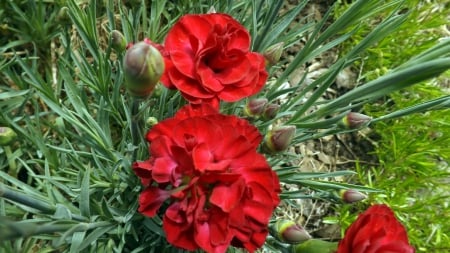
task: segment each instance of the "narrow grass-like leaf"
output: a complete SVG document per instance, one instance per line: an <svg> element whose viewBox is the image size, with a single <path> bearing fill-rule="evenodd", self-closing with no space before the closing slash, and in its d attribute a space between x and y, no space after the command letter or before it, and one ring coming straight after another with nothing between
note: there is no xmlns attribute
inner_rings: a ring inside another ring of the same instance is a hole
<svg viewBox="0 0 450 253"><path fill-rule="evenodd" d="M81 215L86 216L84 217L89 217L91 216L90 209L90 187L89 189L90 183L90 168L88 165L83 173L83 179L82 179L79 199L80 205L80 209Z"/></svg>
<svg viewBox="0 0 450 253"><path fill-rule="evenodd" d="M418 104L402 109L393 112L374 119L373 118L372 122L382 121L396 118L412 114L413 113L418 113L433 110L437 110L446 108L450 108L450 95L428 101Z"/></svg>
<svg viewBox="0 0 450 253"><path fill-rule="evenodd" d="M271 28L270 32L268 34L264 39L261 43L260 48L261 51L265 49L271 45L277 42L281 42L287 43L290 41L289 37L298 37L307 30L312 27L312 24L305 24L301 26L301 27L297 29L292 29L294 30L287 38L285 33L289 26L293 24L294 19L297 18L300 13L304 8L309 1L303 1L297 6L291 10L290 10L282 16L278 18L278 22L274 24Z"/></svg>
<svg viewBox="0 0 450 253"><path fill-rule="evenodd" d="M357 185L345 183L334 182L330 181L308 180L287 180L286 182L288 183L297 184L304 187L308 187L312 189L319 190L327 190L334 189L338 190L343 189L352 189L364 192L381 192L381 190L374 189L370 187L368 187Z"/></svg>
<svg viewBox="0 0 450 253"><path fill-rule="evenodd" d="M328 103L316 112L320 115L325 115L333 111L336 111L336 108L340 108L356 102L367 101L373 101L373 100L390 93L407 87L424 80L437 76L450 68L450 58L443 58L430 61L393 72L356 88Z"/></svg>
<svg viewBox="0 0 450 253"><path fill-rule="evenodd" d="M103 227L99 227L95 229L86 236L83 241L78 247L79 252L80 251L82 251L85 249L91 244L99 240L99 238L103 236L110 231L116 227L114 226L105 226Z"/></svg>
<svg viewBox="0 0 450 253"><path fill-rule="evenodd" d="M70 250L69 253L77 253L81 251L80 246L83 242L86 234L86 231L81 231L83 232L74 232L70 241L71 242L70 246Z"/></svg>

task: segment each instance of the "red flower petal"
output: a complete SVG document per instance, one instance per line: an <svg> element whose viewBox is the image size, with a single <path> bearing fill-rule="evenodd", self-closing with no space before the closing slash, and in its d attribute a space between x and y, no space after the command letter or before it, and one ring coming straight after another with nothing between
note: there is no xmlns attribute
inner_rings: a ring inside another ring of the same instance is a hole
<svg viewBox="0 0 450 253"><path fill-rule="evenodd" d="M170 181L174 177L172 176L177 165L171 158L167 157L161 157L163 158L159 158L155 159L152 173L152 177L156 183L166 183Z"/></svg>
<svg viewBox="0 0 450 253"><path fill-rule="evenodd" d="M211 195L209 199L210 203L215 205L220 208L223 212L228 213L238 205L240 205L241 199L245 190L245 182L241 179L231 184L220 184L216 185L212 191ZM272 208L271 209L272 212Z"/></svg>
<svg viewBox="0 0 450 253"><path fill-rule="evenodd" d="M160 189L155 187L147 187L141 194L139 198L139 202L140 206L138 211L147 216L152 217L154 216L165 200L169 198L170 194L169 192Z"/></svg>

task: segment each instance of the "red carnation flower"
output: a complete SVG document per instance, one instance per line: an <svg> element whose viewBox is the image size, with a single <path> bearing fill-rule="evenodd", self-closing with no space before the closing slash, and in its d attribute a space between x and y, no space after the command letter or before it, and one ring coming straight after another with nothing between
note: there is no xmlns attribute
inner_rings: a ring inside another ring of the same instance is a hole
<svg viewBox="0 0 450 253"><path fill-rule="evenodd" d="M381 204L370 206L365 212L358 216L357 220L348 228L343 239L339 243L337 253L414 253L415 251L413 247L409 244L407 234L404 227L396 218L392 210L387 205Z"/></svg>
<svg viewBox="0 0 450 253"><path fill-rule="evenodd" d="M261 54L249 51L250 47L250 36L247 30L242 25L227 14L213 13L198 15L184 15L171 29L167 35L162 53L165 57L166 70L162 79L162 83L169 88L177 88L189 102L197 104L202 103L210 103L217 109L220 100L233 102L255 94L260 91L267 79L268 74L265 68L265 60Z"/></svg>
<svg viewBox="0 0 450 253"><path fill-rule="evenodd" d="M277 176L270 168L264 156L255 151L262 138L257 129L246 121L235 116L222 115L208 105L193 106L189 105L181 109L174 117L160 122L149 131L146 137L150 144L150 159L142 162L136 162L133 166L134 171L141 179L145 187L139 198L139 212L150 217L156 215L164 201L170 200L169 205L164 214L163 225L168 242L178 247L188 250L202 249L208 252L225 252L229 245L245 248L251 252L263 245L268 232L268 223L274 209L278 205L280 188Z"/></svg>

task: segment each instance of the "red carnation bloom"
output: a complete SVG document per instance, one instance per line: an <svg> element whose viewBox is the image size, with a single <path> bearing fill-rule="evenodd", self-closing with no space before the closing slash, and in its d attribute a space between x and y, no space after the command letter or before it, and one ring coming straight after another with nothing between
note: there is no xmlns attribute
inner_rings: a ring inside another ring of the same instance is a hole
<svg viewBox="0 0 450 253"><path fill-rule="evenodd" d="M167 35L162 53L165 57L165 63L166 69L161 81L166 87L178 89L190 103L210 103L217 109L220 100L233 102L255 94L260 91L267 79L268 74L265 68L265 60L261 54L249 51L250 47L250 36L247 30L242 25L227 14L212 13L197 15L184 15L171 29Z"/></svg>
<svg viewBox="0 0 450 253"><path fill-rule="evenodd" d="M193 106L189 105L181 109L174 117L160 122L149 131L146 137L150 144L151 159L141 162L136 162L133 166L134 171L141 179L145 187L139 198L139 212L151 217L155 215L163 203L170 199L169 205L164 214L163 225L168 242L178 247L188 250L202 249L208 252L225 252L229 245L245 248L251 252L263 245L268 232L268 223L274 209L278 205L280 188L277 176L270 168L264 156L255 151L262 138L257 129L246 121L235 116L222 115L208 105Z"/></svg>
<svg viewBox="0 0 450 253"><path fill-rule="evenodd" d="M343 239L339 243L337 253L414 253L415 251L413 247L409 244L407 234L404 227L396 218L392 210L387 205L381 204L370 206L365 212L358 216L357 220L348 228Z"/></svg>

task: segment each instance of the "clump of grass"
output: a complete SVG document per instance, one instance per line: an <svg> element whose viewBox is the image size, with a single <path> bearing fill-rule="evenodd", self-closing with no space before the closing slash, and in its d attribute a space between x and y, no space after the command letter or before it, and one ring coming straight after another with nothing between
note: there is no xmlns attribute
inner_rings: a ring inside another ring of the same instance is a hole
<svg viewBox="0 0 450 253"><path fill-rule="evenodd" d="M377 123L372 125L374 132L380 137L375 146L375 152L379 160L379 165L370 167L365 166L357 168L358 179L361 183L385 191L381 194L373 194L369 202L384 202L392 206L401 220L406 225L411 242L419 252L443 252L450 249L450 229L447 225L450 211L449 198L450 188L449 184L450 174L449 162L450 156L450 148L448 144L450 140L450 117L448 109L441 111L433 111ZM430 46L432 42L437 40L445 35L445 23L450 13L443 3L418 1L408 1L408 8L401 11L409 11L410 15L408 19L395 34L389 36L372 49L366 51L358 64L364 79L372 80L394 68L407 58ZM411 87L404 91L393 93L379 102L365 106L364 110L366 114L376 117L413 105L434 97L448 96L445 85L448 80L448 74L440 78ZM356 214L366 208L362 205L355 208L359 211L352 210L348 207L342 207L340 211L344 229L355 218ZM369 31L372 24L366 24L365 28ZM364 33L360 33L360 38L364 38Z"/></svg>

